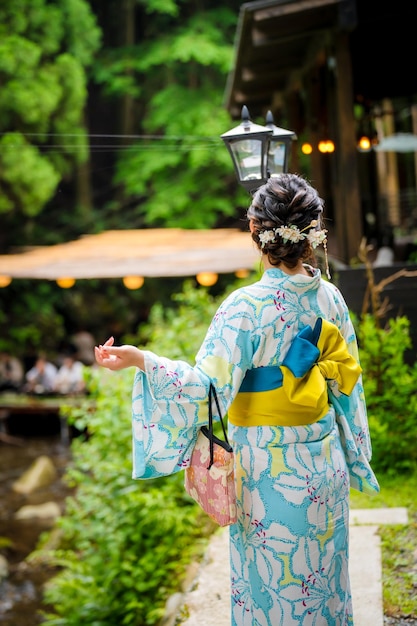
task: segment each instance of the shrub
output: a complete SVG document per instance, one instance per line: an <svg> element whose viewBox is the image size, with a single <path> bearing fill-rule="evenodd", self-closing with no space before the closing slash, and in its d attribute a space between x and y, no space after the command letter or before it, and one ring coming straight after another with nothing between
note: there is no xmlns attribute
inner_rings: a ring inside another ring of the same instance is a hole
<svg viewBox="0 0 417 626"><path fill-rule="evenodd" d="M197 508L184 492L182 473L170 477L147 481L131 481L131 439L130 416L131 376L125 373L113 374L99 371L91 382L92 394L83 408L71 409L71 420L81 431L88 428L88 439L76 438L72 445L73 460L65 478L76 491L67 501L65 514L57 523L61 533L60 547L49 555L51 562L61 569L46 587L44 600L52 609L45 613L45 625L87 626L155 624L162 617L167 596L178 590L179 582L184 575L187 565L202 548L208 529ZM90 408L93 399L95 408Z"/></svg>
<svg viewBox="0 0 417 626"><path fill-rule="evenodd" d="M367 314L362 317L358 326L358 336L361 364L363 368L363 378L373 449L372 463L375 470L387 473L405 472L417 466L417 450L415 443L417 436L417 366L408 364L404 357L405 353L411 346L409 329L410 323L406 317L390 318L385 328L381 328L372 315Z"/></svg>
<svg viewBox="0 0 417 626"><path fill-rule="evenodd" d="M179 589L189 563L195 557L203 554L207 539L215 526L186 493L183 486L183 473L147 481L133 481L131 477L131 393L133 370L114 373L101 369L92 371L88 382L90 395L83 406L77 409L68 407L68 419L81 432L88 432L87 437L80 437L72 441L72 461L65 478L74 489L74 495L67 500L65 514L57 523L61 536L59 549L49 552L49 563L59 567L59 573L50 580L45 590L44 600L48 608L44 615L44 624L50 626L129 626L156 625L164 613L167 598ZM174 358L193 359L217 304L207 291L193 289L191 283L185 283L183 294L177 295L178 309L165 311L158 305L153 308L149 325L141 331L148 348ZM39 546L38 552L45 558L47 536L44 550Z"/></svg>

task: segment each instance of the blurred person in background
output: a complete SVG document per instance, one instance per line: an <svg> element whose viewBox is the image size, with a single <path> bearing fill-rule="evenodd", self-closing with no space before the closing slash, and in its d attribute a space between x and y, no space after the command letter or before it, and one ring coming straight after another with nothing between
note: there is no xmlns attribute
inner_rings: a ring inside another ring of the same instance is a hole
<svg viewBox="0 0 417 626"><path fill-rule="evenodd" d="M42 394L51 394L53 391L58 369L54 364L48 360L45 354L39 354L33 367L27 372L25 377L26 381L22 391L27 393Z"/></svg>
<svg viewBox="0 0 417 626"><path fill-rule="evenodd" d="M59 368L55 379L53 389L55 393L62 394L77 394L85 392L84 366L81 361L77 360L76 353L76 349L71 349L64 354L62 364Z"/></svg>
<svg viewBox="0 0 417 626"><path fill-rule="evenodd" d="M19 391L24 379L24 369L22 364L18 358L5 351L0 351L0 391L4 391L8 390L13 391Z"/></svg>

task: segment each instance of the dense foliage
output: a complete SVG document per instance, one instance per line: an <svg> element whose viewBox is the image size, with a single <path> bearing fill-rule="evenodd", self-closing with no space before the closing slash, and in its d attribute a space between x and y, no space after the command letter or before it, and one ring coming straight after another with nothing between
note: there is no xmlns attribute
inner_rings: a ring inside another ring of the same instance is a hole
<svg viewBox="0 0 417 626"><path fill-rule="evenodd" d="M53 607L46 619L47 624L71 626L88 625L156 624L163 613L165 602L170 593L175 592L190 560L204 548L203 537L209 531L201 521L193 503L184 492L182 474L143 483L131 480L130 436L130 395L131 371L130 375L110 376L90 383L95 409L90 411L85 407L74 417L78 429L88 428L90 439L86 443L80 437L73 442L73 466L68 470L67 479L70 485L76 487L76 495L67 499L66 514L58 524L62 534L61 545L54 555L53 562L60 566L61 571L46 589L45 598Z"/></svg>
<svg viewBox="0 0 417 626"><path fill-rule="evenodd" d="M221 133L230 128L231 123L223 103L227 77L233 62L233 45L240 2L202 1L197 4L189 1L170 0L166 2L146 2L130 3L130 9L119 22L119 39L114 43L110 42L102 48L93 69L93 79L100 88L101 98L110 101L119 100L124 112L123 127L127 135L115 160L115 188L119 190L118 203L130 225L179 226L189 228L211 227L223 216L236 217L236 201L244 196L235 183L230 159L220 138ZM109 219L121 220L114 212L116 198L112 195L106 203ZM104 24L109 19L109 12L96 8ZM227 176L231 184L228 191Z"/></svg>
<svg viewBox="0 0 417 626"><path fill-rule="evenodd" d="M219 136L232 126L223 101L228 74L233 64L234 38L240 2L199 2L169 0L165 2L73 0L20 0L12 3L0 2L0 207L4 228L0 238L0 250L7 252L13 246L49 244L110 228L135 228L150 225L201 228L237 221L236 208L247 197L236 184L231 161Z"/></svg>
<svg viewBox="0 0 417 626"><path fill-rule="evenodd" d="M185 493L182 474L150 481L131 481L131 390L133 370L114 374L101 369L92 373L89 383L90 395L83 407L69 410L69 419L81 432L88 431L88 441L81 437L74 440L72 446L73 461L66 477L76 494L68 499L65 516L58 522L61 534L60 548L49 555L50 561L61 568L60 573L49 582L44 599L49 604L44 623L50 626L100 626L157 624L162 616L167 598L178 590L191 560L201 555L207 538L213 530L213 524ZM150 348L179 357L192 359L217 304L205 290L197 290L187 283L179 298L179 313L169 312L165 318L157 306L151 316L151 325L146 330Z"/></svg>
<svg viewBox="0 0 417 626"><path fill-rule="evenodd" d="M408 318L402 317L388 320L386 327L381 328L372 315L365 315L360 321L358 335L360 345L361 362L364 372L364 386L373 445L373 465L375 469L387 473L407 472L417 467L417 450L415 444L417 437L417 401L415 391L417 387L417 364L409 364L405 359L405 352L411 348Z"/></svg>
<svg viewBox="0 0 417 626"><path fill-rule="evenodd" d="M53 3L42 0L19 0L18 2L0 2L0 80L2 87L0 94L0 210L9 229L7 241L17 243L27 226L22 220L37 216L56 193L59 182L73 172L73 166L87 159L87 142L83 120L87 94L86 70L100 44L100 33L88 3L84 0L58 0Z"/></svg>
<svg viewBox="0 0 417 626"><path fill-rule="evenodd" d="M158 301L161 306L171 304L171 295L181 289L182 279L147 279L140 290L128 290L119 279L77 281L73 289L62 289L53 281L41 281L23 280L13 281L7 289L0 289L0 350L8 351L24 361L25 365L40 351L45 351L52 360L56 360L62 345L69 342L73 334L78 330L88 330L98 342L103 341L112 333L119 342L123 336L135 331L148 316L151 303Z"/></svg>

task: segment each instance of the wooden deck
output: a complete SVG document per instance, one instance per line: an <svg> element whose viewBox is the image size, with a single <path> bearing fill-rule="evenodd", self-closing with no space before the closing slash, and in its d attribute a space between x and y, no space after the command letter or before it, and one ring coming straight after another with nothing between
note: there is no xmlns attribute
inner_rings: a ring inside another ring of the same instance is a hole
<svg viewBox="0 0 417 626"><path fill-rule="evenodd" d="M0 442L8 443L18 445L20 441L18 437L15 437L8 432L7 424L13 416L56 416L60 424L60 432L63 443L68 443L70 438L69 429L66 419L62 412L63 407L74 406L78 406L87 399L85 396L35 396L27 394L6 392L0 394Z"/></svg>

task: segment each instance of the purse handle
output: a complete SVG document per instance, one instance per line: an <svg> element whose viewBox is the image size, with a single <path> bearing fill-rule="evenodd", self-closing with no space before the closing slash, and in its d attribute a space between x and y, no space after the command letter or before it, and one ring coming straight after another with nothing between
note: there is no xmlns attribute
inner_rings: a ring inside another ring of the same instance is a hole
<svg viewBox="0 0 417 626"><path fill-rule="evenodd" d="M208 416L209 418L208 427L210 446L210 461L209 465L207 469L210 469L214 462L214 441L213 424L212 401L214 397L214 399L222 427L224 438L227 444L229 444L228 438L221 411L215 387L211 382L210 384L208 398Z"/></svg>

